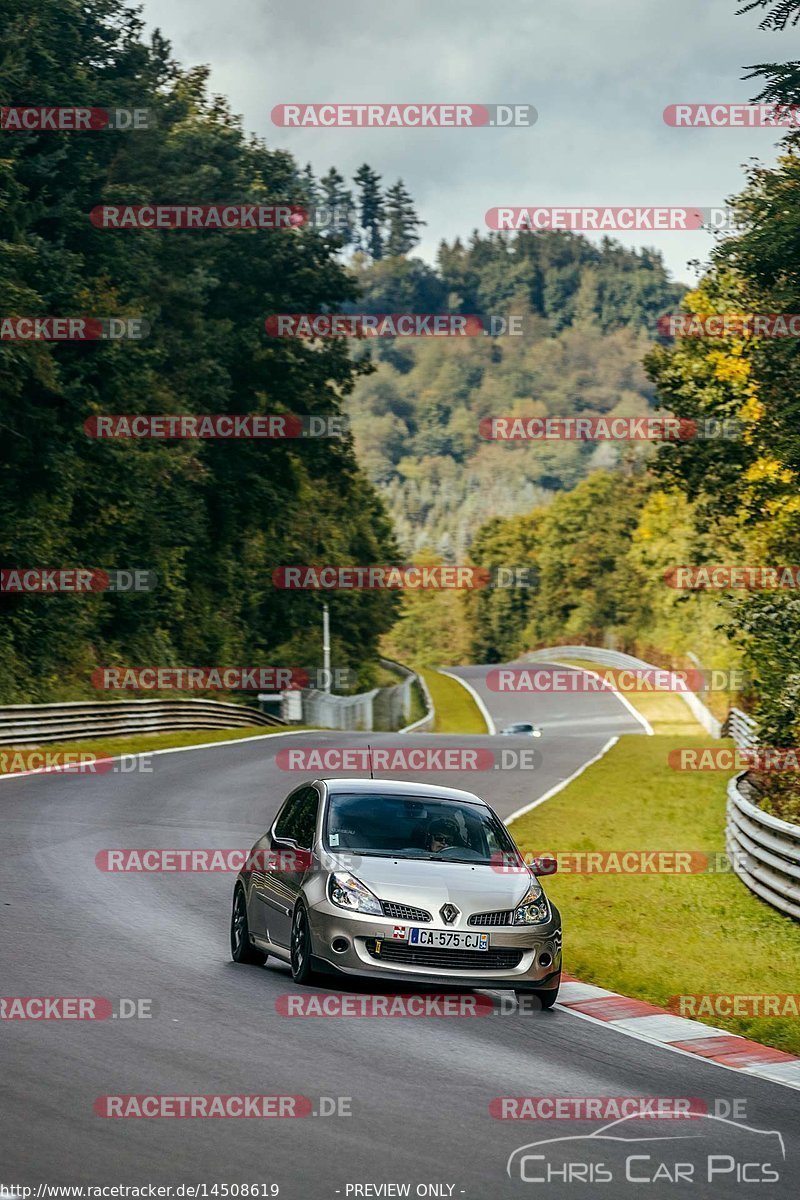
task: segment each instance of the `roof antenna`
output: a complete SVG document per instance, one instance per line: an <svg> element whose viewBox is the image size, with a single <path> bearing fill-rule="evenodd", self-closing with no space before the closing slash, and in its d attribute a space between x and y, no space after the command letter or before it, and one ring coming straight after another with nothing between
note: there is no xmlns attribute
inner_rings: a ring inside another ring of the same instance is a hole
<svg viewBox="0 0 800 1200"><path fill-rule="evenodd" d="M369 767L370 779L374 781L373 765L372 760L371 745L367 744L368 755L369 759Z"/></svg>

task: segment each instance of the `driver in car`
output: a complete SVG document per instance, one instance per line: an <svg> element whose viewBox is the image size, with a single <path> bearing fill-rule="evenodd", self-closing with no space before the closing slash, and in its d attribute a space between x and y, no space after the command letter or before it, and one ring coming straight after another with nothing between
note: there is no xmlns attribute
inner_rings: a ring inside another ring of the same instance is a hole
<svg viewBox="0 0 800 1200"><path fill-rule="evenodd" d="M461 844L457 822L449 817L435 817L431 822L428 832L427 847L432 853L439 853L450 847Z"/></svg>

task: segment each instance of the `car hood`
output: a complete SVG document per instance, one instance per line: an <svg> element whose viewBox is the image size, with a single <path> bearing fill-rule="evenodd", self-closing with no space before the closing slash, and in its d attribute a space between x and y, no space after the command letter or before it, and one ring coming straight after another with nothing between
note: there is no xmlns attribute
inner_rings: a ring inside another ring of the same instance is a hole
<svg viewBox="0 0 800 1200"><path fill-rule="evenodd" d="M350 871L381 899L429 909L438 922L438 909L446 902L454 903L465 917L474 913L514 908L528 890L533 877L527 874L502 873L490 865L360 856L356 863L351 856L342 856L341 868ZM331 855L331 869L341 869L334 864L336 856Z"/></svg>

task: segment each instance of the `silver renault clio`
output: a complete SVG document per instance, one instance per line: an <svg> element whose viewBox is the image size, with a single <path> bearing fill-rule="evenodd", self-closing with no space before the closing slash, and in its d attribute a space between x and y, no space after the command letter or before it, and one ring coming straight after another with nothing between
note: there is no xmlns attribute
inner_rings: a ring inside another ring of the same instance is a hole
<svg viewBox="0 0 800 1200"><path fill-rule="evenodd" d="M374 976L387 980L513 989L535 994L546 1009L556 1001L561 973L561 916L525 863L508 831L489 805L470 792L425 784L359 778L318 780L301 785L287 797L270 829L257 841L235 883L231 929L233 961L263 964L269 954L289 963L296 983L309 983L322 974Z"/></svg>

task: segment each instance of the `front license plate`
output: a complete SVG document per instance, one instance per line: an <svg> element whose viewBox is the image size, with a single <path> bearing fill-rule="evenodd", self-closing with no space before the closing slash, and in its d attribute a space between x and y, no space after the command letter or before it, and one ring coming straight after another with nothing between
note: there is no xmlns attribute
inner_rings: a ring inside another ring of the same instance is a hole
<svg viewBox="0 0 800 1200"><path fill-rule="evenodd" d="M478 951L487 951L489 947L489 935L468 933L452 931L441 931L413 928L409 932L409 943L413 945L428 946L435 948L442 948Z"/></svg>

